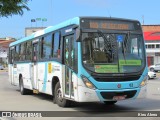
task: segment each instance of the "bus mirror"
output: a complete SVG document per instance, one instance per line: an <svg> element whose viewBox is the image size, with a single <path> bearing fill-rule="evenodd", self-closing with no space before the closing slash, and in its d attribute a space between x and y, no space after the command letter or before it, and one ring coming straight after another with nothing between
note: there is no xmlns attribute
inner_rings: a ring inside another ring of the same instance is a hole
<svg viewBox="0 0 160 120"><path fill-rule="evenodd" d="M76 36L75 38L78 43L80 40L80 29L78 27L76 30L75 36L76 34Z"/></svg>

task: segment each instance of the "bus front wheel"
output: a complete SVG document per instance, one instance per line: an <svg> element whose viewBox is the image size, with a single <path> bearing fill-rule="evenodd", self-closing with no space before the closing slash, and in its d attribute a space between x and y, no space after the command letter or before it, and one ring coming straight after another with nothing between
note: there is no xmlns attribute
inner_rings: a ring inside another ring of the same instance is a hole
<svg viewBox="0 0 160 120"><path fill-rule="evenodd" d="M55 87L54 95L55 97L55 102L59 105L57 106L64 107L69 107L70 105L70 101L63 98L61 89L60 84L58 81Z"/></svg>

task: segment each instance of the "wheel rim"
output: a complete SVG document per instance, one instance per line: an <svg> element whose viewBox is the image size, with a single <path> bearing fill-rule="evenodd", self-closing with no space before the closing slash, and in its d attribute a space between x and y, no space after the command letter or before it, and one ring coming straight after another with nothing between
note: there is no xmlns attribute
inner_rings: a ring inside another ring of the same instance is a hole
<svg viewBox="0 0 160 120"><path fill-rule="evenodd" d="M61 102L63 101L61 89L59 88L57 91L57 100Z"/></svg>

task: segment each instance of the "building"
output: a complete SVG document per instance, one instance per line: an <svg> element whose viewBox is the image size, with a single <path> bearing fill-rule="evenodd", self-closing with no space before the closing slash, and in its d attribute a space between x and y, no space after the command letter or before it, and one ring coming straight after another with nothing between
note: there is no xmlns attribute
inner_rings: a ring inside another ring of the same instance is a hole
<svg viewBox="0 0 160 120"><path fill-rule="evenodd" d="M15 41L15 39L10 37L6 37L8 38L0 38L0 64L5 64L3 65L7 64L8 58L8 52L9 44L14 41Z"/></svg>
<svg viewBox="0 0 160 120"><path fill-rule="evenodd" d="M142 25L142 27L144 35L145 42L146 46L147 58L148 66L158 63L160 63L160 25Z"/></svg>

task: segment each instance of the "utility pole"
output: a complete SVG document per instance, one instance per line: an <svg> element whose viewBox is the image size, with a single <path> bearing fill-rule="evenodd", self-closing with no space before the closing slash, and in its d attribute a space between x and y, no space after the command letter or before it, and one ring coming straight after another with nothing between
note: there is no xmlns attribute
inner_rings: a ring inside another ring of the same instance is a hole
<svg viewBox="0 0 160 120"><path fill-rule="evenodd" d="M144 15L142 15L142 23L144 26Z"/></svg>

